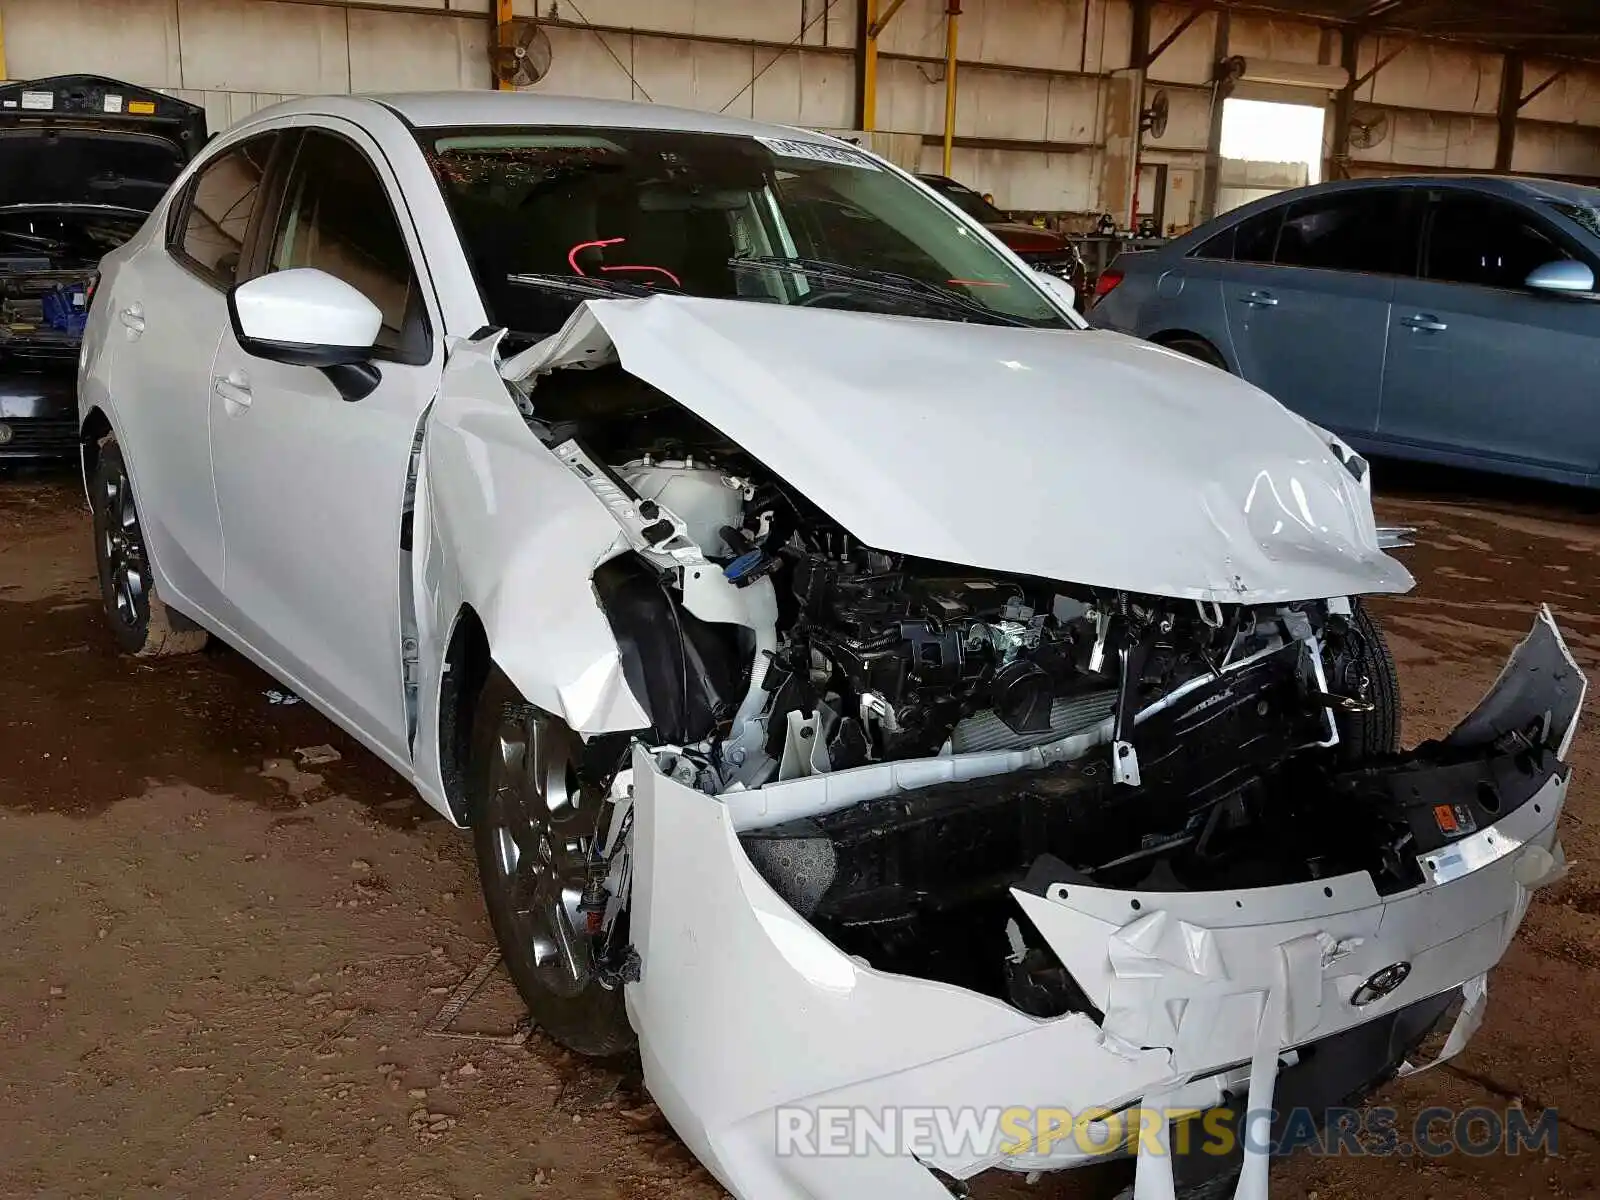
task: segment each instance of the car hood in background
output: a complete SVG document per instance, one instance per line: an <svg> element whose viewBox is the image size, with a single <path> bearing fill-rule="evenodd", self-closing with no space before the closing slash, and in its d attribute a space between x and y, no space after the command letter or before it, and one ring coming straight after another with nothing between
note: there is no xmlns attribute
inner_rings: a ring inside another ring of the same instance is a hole
<svg viewBox="0 0 1600 1200"><path fill-rule="evenodd" d="M205 111L192 104L143 88L98 76L70 75L0 86L0 208L19 204L108 206L149 212L206 139Z"/></svg>
<svg viewBox="0 0 1600 1200"><path fill-rule="evenodd" d="M1106 332L1034 330L735 301L666 297L585 302L563 330L502 366L511 379L616 356L626 371L650 383L744 448L869 547L960 565L1150 594L1219 602L1257 603L1408 590L1414 581L1402 566L1379 549L1368 496L1315 428L1243 381L1169 351Z"/></svg>

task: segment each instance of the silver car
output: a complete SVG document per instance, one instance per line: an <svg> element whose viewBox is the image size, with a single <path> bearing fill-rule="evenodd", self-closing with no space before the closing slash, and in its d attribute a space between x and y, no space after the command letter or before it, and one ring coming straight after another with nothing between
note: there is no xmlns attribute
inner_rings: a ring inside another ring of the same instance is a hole
<svg viewBox="0 0 1600 1200"><path fill-rule="evenodd" d="M1600 315L1595 288L1600 261L1600 189L1544 180L1464 176L1345 181L1289 191L1238 209L1157 250L1121 255L1101 277L1090 323L1150 339L1242 376L1365 453L1473 467L1587 486L1600 486L1600 425L1594 395L1600 375Z"/></svg>

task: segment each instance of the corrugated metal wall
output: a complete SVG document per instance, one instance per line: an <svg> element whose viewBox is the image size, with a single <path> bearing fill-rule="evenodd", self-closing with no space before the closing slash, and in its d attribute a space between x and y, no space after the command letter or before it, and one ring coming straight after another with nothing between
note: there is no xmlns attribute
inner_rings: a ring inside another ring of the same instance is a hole
<svg viewBox="0 0 1600 1200"><path fill-rule="evenodd" d="M489 0L88 0L0 0L9 75L19 78L86 70L163 88L206 106L213 129L294 93L490 87L486 58ZM553 69L538 90L672 103L819 128L848 131L855 123L854 43L862 0L537 0L537 16L555 16ZM954 173L1015 209L1093 211L1101 209L1108 72L1128 66L1132 34L1130 0L965 0L960 41L962 63L956 133L970 144L955 151ZM1359 114L1387 113L1382 139L1351 154L1358 173L1422 166L1486 170L1494 164L1501 59L1493 55L1416 42L1376 73L1356 97ZM907 0L881 40L878 128L896 134L897 160L937 170L943 103L943 0ZM1183 32L1151 67L1145 96L1165 88L1172 110L1164 137L1146 140L1142 162L1168 164L1168 220L1182 225L1195 195L1212 122L1212 79L1220 14L1208 11ZM1600 177L1600 69L1569 72L1526 106L1513 169ZM1236 11L1229 18L1226 54L1310 63L1338 61L1338 38L1312 24ZM1188 12L1188 6L1157 4L1152 17L1151 44L1160 43ZM1361 73L1395 46L1370 38L1362 45ZM1525 87L1532 89L1556 68L1530 62ZM516 0L519 15L535 15L535 0Z"/></svg>

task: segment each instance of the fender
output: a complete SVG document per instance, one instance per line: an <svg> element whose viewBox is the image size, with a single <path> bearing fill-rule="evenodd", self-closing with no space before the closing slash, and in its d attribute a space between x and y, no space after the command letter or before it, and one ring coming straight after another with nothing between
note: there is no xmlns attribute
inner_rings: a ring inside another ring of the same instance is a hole
<svg viewBox="0 0 1600 1200"><path fill-rule="evenodd" d="M536 438L518 411L498 368L501 331L477 341L451 338L439 396L427 422L414 514L418 545L414 563L422 671L416 757L419 780L430 803L449 816L440 779L438 735L441 686L450 637L463 606L472 608L484 626L493 661L530 703L557 716L584 736L649 727L651 722L625 680L618 646L590 581L596 567L628 548L620 527L598 498Z"/></svg>

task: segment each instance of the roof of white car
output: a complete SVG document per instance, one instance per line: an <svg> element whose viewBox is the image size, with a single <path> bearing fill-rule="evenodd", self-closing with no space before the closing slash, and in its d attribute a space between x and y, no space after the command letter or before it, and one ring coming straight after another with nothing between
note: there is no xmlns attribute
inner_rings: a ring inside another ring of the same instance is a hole
<svg viewBox="0 0 1600 1200"><path fill-rule="evenodd" d="M518 92L464 91L383 94L364 97L391 108L417 128L532 125L631 128L753 136L800 138L824 142L825 135L724 115L649 103Z"/></svg>

